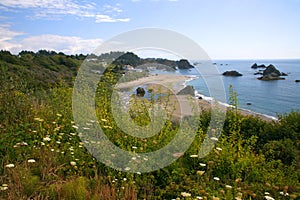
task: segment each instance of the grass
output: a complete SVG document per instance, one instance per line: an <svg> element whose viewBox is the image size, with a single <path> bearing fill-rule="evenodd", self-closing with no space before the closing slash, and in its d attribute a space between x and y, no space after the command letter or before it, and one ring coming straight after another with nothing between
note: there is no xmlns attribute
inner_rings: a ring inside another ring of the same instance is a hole
<svg viewBox="0 0 300 200"><path fill-rule="evenodd" d="M81 141L72 114L72 88L63 84L45 90L33 91L23 88L22 82L11 82L1 78L0 101L0 199L152 199L262 199L268 196L277 199L299 199L300 195L299 145L300 123L300 112L292 112L281 117L280 122L266 122L254 117L240 115L234 110L228 112L223 133L213 150L209 155L203 158L197 157L210 120L210 111L203 111L199 117L199 127L195 138L192 144L183 156L167 167L148 173L127 173L108 167L95 159L85 148L85 141ZM111 113L109 88L114 82L112 77L110 84L99 84L96 111L99 123L103 127L108 138L117 146L127 151L138 152L152 152L168 144L175 136L179 127L171 119L167 119L162 130L156 135L147 139L138 138L128 135L121 130L115 122ZM139 125L147 125L149 121L149 116L140 110L143 102L138 100L132 106L132 114ZM97 122L92 121L86 124L87 128ZM148 100L147 107L152 102Z"/></svg>

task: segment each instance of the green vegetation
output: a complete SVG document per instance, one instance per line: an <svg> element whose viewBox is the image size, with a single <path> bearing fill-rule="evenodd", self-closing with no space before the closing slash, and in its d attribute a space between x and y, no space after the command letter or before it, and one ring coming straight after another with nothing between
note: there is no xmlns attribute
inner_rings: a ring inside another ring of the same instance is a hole
<svg viewBox="0 0 300 200"><path fill-rule="evenodd" d="M150 173L134 174L121 172L108 167L94 159L92 155L85 149L84 144L78 137L77 127L74 123L72 113L72 81L80 64L86 56L69 56L54 52L42 51L37 53L29 52L22 52L18 57L1 50L0 106L0 199L141 199L248 199L262 199L267 196L277 199L300 199L300 159L299 154L300 146L300 112L296 111L280 116L278 122L267 122L253 116L242 116L234 109L228 111L223 132L216 146L210 154L204 158L197 157L210 120L210 111L204 111L199 115L200 124L196 137L188 151L175 162L167 167ZM174 137L179 127L168 118L163 129L155 136L145 139L136 138L125 133L115 123L111 112L110 101L112 88L120 74L108 69L98 85L96 103L96 111L99 122L108 137L114 144L127 151L148 152L156 150L166 145ZM131 105L131 114L135 116L135 121L141 125L149 123L149 116L144 112L138 113L144 101L138 100ZM236 94L232 91L232 105L238 104ZM85 126L92 126L95 122L91 122ZM146 105L150 106L151 101L147 101Z"/></svg>

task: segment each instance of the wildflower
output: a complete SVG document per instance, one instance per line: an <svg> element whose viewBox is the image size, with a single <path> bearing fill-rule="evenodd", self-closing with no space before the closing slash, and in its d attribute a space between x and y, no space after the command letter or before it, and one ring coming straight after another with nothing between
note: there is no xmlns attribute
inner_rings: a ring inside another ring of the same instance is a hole
<svg viewBox="0 0 300 200"><path fill-rule="evenodd" d="M46 144L43 142L41 142L41 145L44 146Z"/></svg>
<svg viewBox="0 0 300 200"><path fill-rule="evenodd" d="M6 184L2 184L2 186L0 186L0 190L3 191L7 190L8 189L8 185Z"/></svg>
<svg viewBox="0 0 300 200"><path fill-rule="evenodd" d="M268 192L263 193L266 195L270 195L270 193Z"/></svg>
<svg viewBox="0 0 300 200"><path fill-rule="evenodd" d="M225 185L225 188L228 190L232 189L232 186L228 185Z"/></svg>
<svg viewBox="0 0 300 200"><path fill-rule="evenodd" d="M28 143L27 143L23 141L21 143L17 143L13 146L14 148L22 146L28 146Z"/></svg>
<svg viewBox="0 0 300 200"><path fill-rule="evenodd" d="M234 181L237 183L241 182L243 180L240 178L238 178Z"/></svg>
<svg viewBox="0 0 300 200"><path fill-rule="evenodd" d="M51 141L51 138L47 136L48 137L43 138L43 141Z"/></svg>
<svg viewBox="0 0 300 200"><path fill-rule="evenodd" d="M56 141L57 144L61 144L61 142L60 141Z"/></svg>
<svg viewBox="0 0 300 200"><path fill-rule="evenodd" d="M4 167L8 168L12 168L16 166L13 164L8 164Z"/></svg>
<svg viewBox="0 0 300 200"><path fill-rule="evenodd" d="M105 126L107 125L103 126L105 128L112 129L112 127L110 126Z"/></svg>
<svg viewBox="0 0 300 200"><path fill-rule="evenodd" d="M122 179L125 181L127 181L127 178Z"/></svg>
<svg viewBox="0 0 300 200"><path fill-rule="evenodd" d="M221 179L217 177L212 178L217 181L219 181Z"/></svg>
<svg viewBox="0 0 300 200"><path fill-rule="evenodd" d="M199 156L197 155L190 155L191 158L197 158Z"/></svg>
<svg viewBox="0 0 300 200"><path fill-rule="evenodd" d="M33 119L36 121L43 122L44 120L40 118L36 117Z"/></svg>
<svg viewBox="0 0 300 200"><path fill-rule="evenodd" d="M37 162L33 159L30 159L26 162L30 163L34 163Z"/></svg>
<svg viewBox="0 0 300 200"><path fill-rule="evenodd" d="M62 117L62 114L57 113L56 115L59 117Z"/></svg>
<svg viewBox="0 0 300 200"><path fill-rule="evenodd" d="M202 200L203 198L199 196L197 196L196 199L198 199Z"/></svg>
<svg viewBox="0 0 300 200"><path fill-rule="evenodd" d="M186 197L191 197L191 194L186 192L181 192L181 196Z"/></svg>
<svg viewBox="0 0 300 200"><path fill-rule="evenodd" d="M136 160L137 158L136 157L132 157L132 160Z"/></svg>
<svg viewBox="0 0 300 200"><path fill-rule="evenodd" d="M281 190L280 195L286 196L289 196L289 194L282 191Z"/></svg>
<svg viewBox="0 0 300 200"><path fill-rule="evenodd" d="M216 147L216 150L221 151L222 151L222 148L218 147Z"/></svg>
<svg viewBox="0 0 300 200"><path fill-rule="evenodd" d="M127 167L123 170L128 171L132 168L128 167Z"/></svg>
<svg viewBox="0 0 300 200"><path fill-rule="evenodd" d="M72 125L73 128L78 129L78 126L74 125Z"/></svg>
<svg viewBox="0 0 300 200"><path fill-rule="evenodd" d="M267 200L275 200L275 199L271 197L266 195L266 196L263 197Z"/></svg>
<svg viewBox="0 0 300 200"><path fill-rule="evenodd" d="M71 161L70 163L72 166L76 166L77 163L75 161Z"/></svg>
<svg viewBox="0 0 300 200"><path fill-rule="evenodd" d="M214 141L218 141L218 138L214 137L209 138Z"/></svg>
<svg viewBox="0 0 300 200"><path fill-rule="evenodd" d="M138 175L141 175L141 172L137 172Z"/></svg>
<svg viewBox="0 0 300 200"><path fill-rule="evenodd" d="M206 171L197 171L197 175L202 176L205 172Z"/></svg>
<svg viewBox="0 0 300 200"><path fill-rule="evenodd" d="M207 165L203 163L199 163L199 164L201 167L205 167Z"/></svg>
<svg viewBox="0 0 300 200"><path fill-rule="evenodd" d="M132 146L132 149L137 149L137 147L136 146Z"/></svg>
<svg viewBox="0 0 300 200"><path fill-rule="evenodd" d="M144 157L143 159L146 161L148 161L148 158Z"/></svg>
<svg viewBox="0 0 300 200"><path fill-rule="evenodd" d="M54 152L54 149L51 149L52 152Z"/></svg>

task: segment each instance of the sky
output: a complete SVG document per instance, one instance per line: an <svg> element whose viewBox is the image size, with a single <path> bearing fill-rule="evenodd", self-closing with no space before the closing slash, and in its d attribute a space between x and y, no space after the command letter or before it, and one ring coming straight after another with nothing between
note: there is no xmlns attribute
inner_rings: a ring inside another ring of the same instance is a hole
<svg viewBox="0 0 300 200"><path fill-rule="evenodd" d="M8 50L15 54L23 50L37 51L41 49L53 50L70 54L91 53L101 44L119 34L136 29L152 27L170 30L184 35L194 41L203 48L210 58L215 59L265 59L300 58L300 0L93 0L89 1L69 0L0 0L0 49Z"/></svg>

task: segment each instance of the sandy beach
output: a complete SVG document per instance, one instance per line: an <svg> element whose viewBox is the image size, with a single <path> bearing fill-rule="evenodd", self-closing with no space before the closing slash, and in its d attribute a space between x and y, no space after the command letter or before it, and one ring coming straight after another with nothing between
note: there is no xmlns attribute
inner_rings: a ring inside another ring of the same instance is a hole
<svg viewBox="0 0 300 200"><path fill-rule="evenodd" d="M203 110L209 109L216 104L215 103L202 99L198 99L197 97L189 95L176 95L179 91L185 87L185 83L196 77L187 76L183 75L161 74L155 75L150 75L131 82L121 83L116 86L117 88L122 89L137 87L146 85L148 90L151 89L154 93L158 93L169 94L167 100L171 106L169 107L170 111L173 110L173 116L176 118L181 118L186 116L190 116L195 114L195 112L200 112ZM240 113L245 116L250 115L261 118L263 120L268 121L272 121L276 120L262 114L246 110L240 109L239 110ZM230 108L224 105L218 104L218 108L226 110Z"/></svg>

